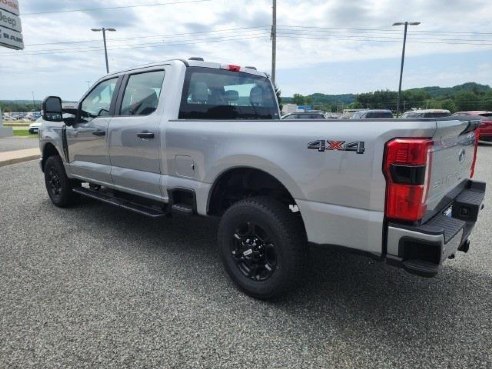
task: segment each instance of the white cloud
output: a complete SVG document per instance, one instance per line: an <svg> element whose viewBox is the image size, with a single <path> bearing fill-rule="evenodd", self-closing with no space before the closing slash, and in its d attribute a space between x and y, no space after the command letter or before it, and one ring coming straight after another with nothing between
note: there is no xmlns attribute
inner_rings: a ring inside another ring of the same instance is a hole
<svg viewBox="0 0 492 369"><path fill-rule="evenodd" d="M149 4L156 4L159 0L117 0L76 2L67 0L23 0L21 11L26 48L24 51L0 50L1 65L8 66L9 73L4 76L0 93L1 99L29 97L32 91L40 97L52 92L54 85L66 98L77 99L87 87L87 80L92 82L105 73L101 34L89 31L94 27L116 27L118 32L107 33L111 70L118 70L141 64L177 57L202 56L209 60L256 66L269 72L271 63L270 25L271 19L271 0L216 0L160 6L139 7L98 11L29 15L34 12ZM381 88L385 83L391 87L395 78L395 70L380 70L369 75L364 74L364 63L391 58L397 60L401 52L402 28L390 27L395 20L418 20L423 24L409 29L406 59L428 56L428 69L413 76L411 67L405 75L405 86L421 83L434 85L460 83L464 76L476 82L492 83L487 63L478 64L475 71L457 72L458 66L442 61L440 65L433 65L434 55L492 51L492 35L474 34L468 32L485 32L489 27L492 4L485 0L457 1L417 0L413 1L389 0L348 2L343 0L324 1L320 0L294 1L278 0L278 40L277 51L278 81L284 91L327 92L335 90L339 92L353 92ZM307 76L306 71L311 67L327 63L350 63L359 61L351 79L344 75L337 79L337 73L332 71L328 76ZM305 77L306 85L286 77L294 69ZM188 0L160 0L162 2L175 2ZM361 78L365 83L356 84Z"/></svg>

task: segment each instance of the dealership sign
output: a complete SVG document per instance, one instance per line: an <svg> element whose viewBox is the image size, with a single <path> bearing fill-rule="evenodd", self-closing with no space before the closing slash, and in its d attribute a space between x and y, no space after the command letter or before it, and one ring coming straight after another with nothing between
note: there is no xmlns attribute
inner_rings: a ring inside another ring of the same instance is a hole
<svg viewBox="0 0 492 369"><path fill-rule="evenodd" d="M18 0L0 0L0 46L16 49L24 49L21 21L19 15L19 7Z"/></svg>

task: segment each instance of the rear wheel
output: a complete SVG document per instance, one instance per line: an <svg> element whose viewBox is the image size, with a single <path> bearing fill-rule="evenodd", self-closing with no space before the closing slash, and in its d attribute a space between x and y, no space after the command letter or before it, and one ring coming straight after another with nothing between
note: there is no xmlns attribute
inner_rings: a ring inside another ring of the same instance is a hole
<svg viewBox="0 0 492 369"><path fill-rule="evenodd" d="M77 184L76 181L71 180L67 177L62 160L57 154L49 157L46 161L44 168L45 183L48 194L53 204L59 207L66 207L75 203L78 197L72 190Z"/></svg>
<svg viewBox="0 0 492 369"><path fill-rule="evenodd" d="M303 225L299 216L292 213L287 206L273 199L266 197L257 197L239 201L231 206L224 214L219 225L218 239L221 256L226 270L238 287L253 298L268 299L277 297L292 289L302 278L307 252L307 244Z"/></svg>

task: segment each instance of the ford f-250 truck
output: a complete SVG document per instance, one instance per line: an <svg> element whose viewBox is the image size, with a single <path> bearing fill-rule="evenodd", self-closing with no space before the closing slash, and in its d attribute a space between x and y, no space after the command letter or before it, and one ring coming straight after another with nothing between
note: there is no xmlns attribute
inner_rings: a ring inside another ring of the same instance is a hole
<svg viewBox="0 0 492 369"><path fill-rule="evenodd" d="M99 80L81 99L77 109L61 109L61 98L50 96L43 103L44 124L40 128L41 164L49 197L56 206L67 207L82 195L152 217L165 216L174 213L220 217L218 240L220 254L226 270L237 286L251 296L264 299L275 297L287 292L301 277L310 243L362 252L415 274L429 277L437 274L444 260L469 249L469 237L484 203L485 183L472 181L476 157L476 122L445 119L303 121L281 120L275 92L268 76L252 67L211 63L194 58L189 60L172 60L108 75Z"/></svg>

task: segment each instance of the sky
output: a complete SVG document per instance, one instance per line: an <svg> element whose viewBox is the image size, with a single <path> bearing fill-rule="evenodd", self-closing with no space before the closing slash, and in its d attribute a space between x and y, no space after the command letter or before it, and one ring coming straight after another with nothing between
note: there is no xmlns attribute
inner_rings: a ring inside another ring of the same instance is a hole
<svg viewBox="0 0 492 369"><path fill-rule="evenodd" d="M0 47L0 100L41 99L48 95L59 95L65 100L78 100L90 85L106 74L102 36L101 32L92 32L90 28L113 27L117 31L107 33L110 72L168 59L200 56L209 61L254 66L261 70L271 73L271 51L270 30L272 19L272 0L104 0L19 0L25 50L13 50ZM319 92L328 94L357 93L386 89L398 90L403 32L403 27L391 27L397 21L420 21L421 25L409 27L402 89L430 86L448 87L467 82L492 85L492 28L490 21L492 2L485 0L305 0L299 1L277 0L277 84L285 97L295 93L308 94Z"/></svg>

